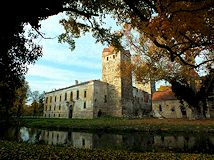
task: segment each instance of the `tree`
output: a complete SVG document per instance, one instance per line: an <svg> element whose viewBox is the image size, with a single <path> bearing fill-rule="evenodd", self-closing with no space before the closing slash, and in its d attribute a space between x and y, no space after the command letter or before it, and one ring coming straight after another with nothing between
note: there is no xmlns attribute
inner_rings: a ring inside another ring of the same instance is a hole
<svg viewBox="0 0 214 160"><path fill-rule="evenodd" d="M131 34L127 34L127 45L130 45L137 54L133 56L133 70L136 80L142 82L164 80L169 82L172 86L173 91L177 97L181 102L185 101L189 106L197 115L201 114L204 116L206 115L207 105L207 99L209 94L213 88L213 85L211 85L213 82L213 69L205 69L210 73L206 76L199 76L197 70L188 65L184 65L178 58L173 62L170 61L170 56L166 52L166 51L158 47L148 39L142 36L141 35L140 40L135 40ZM185 57L188 62L193 64L195 60L190 53L189 56ZM200 69L200 67L197 68Z"/></svg>
<svg viewBox="0 0 214 160"><path fill-rule="evenodd" d="M110 29L102 28L103 20L107 14L111 14L115 18L122 24L131 24L132 28L136 28L138 32L143 33L152 40L155 45L166 50L173 62L177 57L180 61L193 67L197 67L208 62L213 61L213 56L202 55L212 58L195 65L190 64L184 60L185 55L189 53L194 53L194 56L200 56L202 50L213 51L213 9L213 0L202 0L196 1L190 0L186 1L168 0L160 1L162 0L133 0L135 1L123 0L118 1L110 0L80 0L76 1L62 0L39 0L30 2L25 0L14 2L6 1L1 6L1 20L2 24L0 28L0 41L1 45L0 50L0 110L4 110L6 117L8 117L8 106L12 106L11 100L15 94L14 90L21 85L21 78L27 71L27 65L35 62L38 58L42 56L42 48L36 44L34 40L36 37L41 36L45 38L43 34L39 32L40 25L39 21L46 19L51 16L65 11L68 18L60 21L65 29L65 33L62 33L58 40L61 42L67 42L73 50L75 45L74 39L79 37L86 32L92 32L94 37L101 42L107 42L121 48L117 38L121 38L121 34L116 34L112 36ZM31 26L32 30L26 36L24 32L27 24ZM5 16L5 8L12 11L14 12Z"/></svg>
<svg viewBox="0 0 214 160"><path fill-rule="evenodd" d="M15 92L15 101L14 99L13 103L14 101L13 106L10 110L10 114L14 115L15 116L19 117L23 114L24 110L24 107L26 104L29 88L28 82L25 81L25 79L22 83L22 86L16 89Z"/></svg>
<svg viewBox="0 0 214 160"><path fill-rule="evenodd" d="M99 24L102 22L99 18L104 17L105 13L109 12L109 7L111 3L103 1L97 1L95 4L94 1L82 0L75 1L63 0L43 0L33 1L30 3L26 0L14 2L6 1L1 5L1 9L0 13L1 21L3 25L0 26L0 42L1 44L0 51L0 109L4 114L7 119L9 115L8 107L10 108L13 104L12 100L15 95L15 88L19 88L21 86L22 78L27 72L27 65L35 62L38 58L42 56L42 47L35 43L35 39L39 36L46 37L39 31L40 27L39 21L46 19L50 16L55 15L61 12L66 11L67 15L71 17L67 20L62 20L61 23L65 25L66 33L61 35L59 38L59 42L67 42L70 44L70 48L74 50L74 42L73 38L76 38L80 36L80 28L85 32L92 28L90 31L94 32L94 36L98 38L101 41L105 41L101 38L105 37L109 41L111 40L109 30L101 28ZM5 8L13 11L13 13L9 14L5 17ZM31 28L28 33L25 32L27 24ZM85 24L78 22L80 19L84 22L88 20L88 24ZM100 17L96 18L93 17Z"/></svg>

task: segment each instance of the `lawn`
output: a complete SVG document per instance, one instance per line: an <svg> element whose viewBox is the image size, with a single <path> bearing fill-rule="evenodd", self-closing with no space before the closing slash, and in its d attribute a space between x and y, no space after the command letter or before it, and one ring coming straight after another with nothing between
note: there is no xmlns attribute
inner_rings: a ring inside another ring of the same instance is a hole
<svg viewBox="0 0 214 160"><path fill-rule="evenodd" d="M149 131L156 132L189 132L193 133L204 132L209 132L213 133L214 131L214 119L189 120L187 119L163 119L147 118L139 119L117 118L107 118L85 119L63 119L35 118L21 118L20 121L20 125L28 127L44 128L59 129L63 130L64 129L84 130L95 131L100 130L105 131L109 131L114 132L112 131L120 132L118 131L127 132L134 132L132 131L141 132Z"/></svg>

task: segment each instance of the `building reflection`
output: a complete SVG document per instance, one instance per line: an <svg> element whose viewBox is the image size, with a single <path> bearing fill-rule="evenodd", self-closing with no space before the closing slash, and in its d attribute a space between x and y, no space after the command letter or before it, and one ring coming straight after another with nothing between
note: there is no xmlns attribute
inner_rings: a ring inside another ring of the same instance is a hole
<svg viewBox="0 0 214 160"><path fill-rule="evenodd" d="M102 149L119 149L145 151L153 151L157 152L162 151L190 152L196 152L200 151L204 148L203 152L208 152L214 153L214 139L213 135L200 137L202 136L187 135L189 136L181 135L166 135L166 136L146 134L114 134L106 133L98 134L82 132L75 132L53 131L48 131L42 130L40 140L48 144L59 145L72 146L77 148Z"/></svg>

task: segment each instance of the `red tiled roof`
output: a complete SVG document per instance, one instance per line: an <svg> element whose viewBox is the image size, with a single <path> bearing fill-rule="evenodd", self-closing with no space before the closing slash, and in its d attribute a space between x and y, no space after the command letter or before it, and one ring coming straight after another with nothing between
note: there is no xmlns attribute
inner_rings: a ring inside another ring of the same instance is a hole
<svg viewBox="0 0 214 160"><path fill-rule="evenodd" d="M177 100L177 97L176 99L174 92L173 94L172 90L168 89L168 90L161 91L157 91L153 93L152 100L154 101L169 100Z"/></svg>

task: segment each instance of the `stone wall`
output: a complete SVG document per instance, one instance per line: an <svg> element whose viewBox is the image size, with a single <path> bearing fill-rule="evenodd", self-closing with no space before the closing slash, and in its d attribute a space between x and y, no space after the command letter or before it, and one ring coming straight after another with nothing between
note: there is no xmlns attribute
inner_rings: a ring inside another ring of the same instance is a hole
<svg viewBox="0 0 214 160"><path fill-rule="evenodd" d="M90 82L86 82L72 86L58 90L46 93L45 96L44 117L61 118L93 118L93 109L92 105L93 99L93 81L88 81Z"/></svg>
<svg viewBox="0 0 214 160"><path fill-rule="evenodd" d="M120 117L124 116L128 116L133 113L132 99L133 101L132 90L132 80L131 69L130 72L126 68L126 64L130 64L131 62L130 53L127 51L119 52L121 51L117 51L112 47L108 47L110 48L106 48L103 50L102 59L102 81L108 83L108 93L109 105L110 109L109 113L112 112L111 115L114 116Z"/></svg>
<svg viewBox="0 0 214 160"><path fill-rule="evenodd" d="M157 111L165 118L183 118L187 117L188 118L192 118L192 112L189 108L185 108L183 113L181 110L181 106L180 108L181 105L179 101L180 100L165 100L163 101L153 101L152 104L152 109Z"/></svg>
<svg viewBox="0 0 214 160"><path fill-rule="evenodd" d="M121 56L120 52L116 52L113 48L107 48L105 51L105 49L103 50L102 59L102 81L107 83L109 84L108 89L108 97L110 108L111 108L112 116L116 116L121 117L122 115L121 95L121 87L122 83L120 75L120 66Z"/></svg>
<svg viewBox="0 0 214 160"><path fill-rule="evenodd" d="M133 105L134 115L132 116L136 116L141 117L146 114L147 114L152 110L151 105L151 95L144 91L137 88L133 87Z"/></svg>
<svg viewBox="0 0 214 160"><path fill-rule="evenodd" d="M107 115L111 115L112 113L111 107L113 107L109 104L111 104L110 97L108 96L110 96L108 92L108 84L104 82L99 81L95 81L94 83L93 100L93 104L94 108L93 113L93 117L97 117Z"/></svg>

